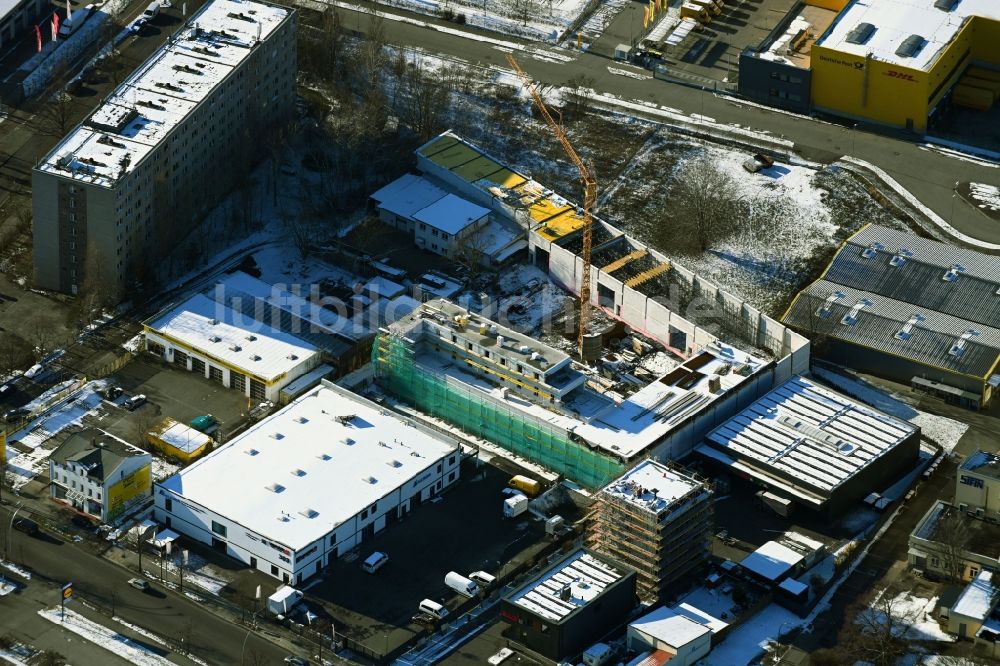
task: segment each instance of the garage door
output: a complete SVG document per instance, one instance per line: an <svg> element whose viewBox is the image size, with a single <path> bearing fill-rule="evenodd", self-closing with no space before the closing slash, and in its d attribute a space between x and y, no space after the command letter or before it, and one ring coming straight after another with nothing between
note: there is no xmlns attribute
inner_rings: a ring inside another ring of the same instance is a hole
<svg viewBox="0 0 1000 666"><path fill-rule="evenodd" d="M232 372L232 370L230 375L231 379L231 387L241 393L246 393L246 376L240 373Z"/></svg>
<svg viewBox="0 0 1000 666"><path fill-rule="evenodd" d="M174 364L184 367L186 370L187 366L189 357L186 353L175 349L173 353L173 360Z"/></svg>
<svg viewBox="0 0 1000 666"><path fill-rule="evenodd" d="M264 384L258 381L251 379L250 382L250 397L255 400L265 400L266 394L266 389Z"/></svg>
<svg viewBox="0 0 1000 666"><path fill-rule="evenodd" d="M223 373L222 369L213 366L209 366L209 376L210 380L215 381L221 383L223 382Z"/></svg>
<svg viewBox="0 0 1000 666"><path fill-rule="evenodd" d="M200 375L204 376L206 367L206 365L204 361L197 358L192 358L192 371Z"/></svg>

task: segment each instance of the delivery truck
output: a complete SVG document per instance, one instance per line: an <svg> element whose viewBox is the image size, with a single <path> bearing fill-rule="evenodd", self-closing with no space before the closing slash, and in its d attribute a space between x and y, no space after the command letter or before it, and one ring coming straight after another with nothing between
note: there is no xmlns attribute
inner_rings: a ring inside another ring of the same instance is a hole
<svg viewBox="0 0 1000 666"><path fill-rule="evenodd" d="M504 518L514 518L524 513L528 510L529 499L524 495L520 493L504 499L503 514Z"/></svg>
<svg viewBox="0 0 1000 666"><path fill-rule="evenodd" d="M480 588L474 581L456 572L452 571L446 574L445 579L445 584L453 590L464 596L470 597L474 597L479 594Z"/></svg>
<svg viewBox="0 0 1000 666"><path fill-rule="evenodd" d="M268 611L274 615L287 615L301 600L304 596L302 592L284 584L272 595L267 599L266 606Z"/></svg>
<svg viewBox="0 0 1000 666"><path fill-rule="evenodd" d="M508 486L519 490L529 497L534 497L538 495L542 492L543 488L541 483L524 475L515 475L508 481Z"/></svg>

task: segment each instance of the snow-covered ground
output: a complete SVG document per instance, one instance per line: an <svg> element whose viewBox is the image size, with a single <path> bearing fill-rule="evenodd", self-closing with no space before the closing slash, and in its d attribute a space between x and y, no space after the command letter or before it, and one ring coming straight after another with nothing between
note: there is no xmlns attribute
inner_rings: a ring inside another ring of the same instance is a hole
<svg viewBox="0 0 1000 666"><path fill-rule="evenodd" d="M767 649L770 642L781 637L804 623L803 619L791 611L772 603L732 631L720 644L713 648L709 655L699 662L699 666L739 666L750 663Z"/></svg>
<svg viewBox="0 0 1000 666"><path fill-rule="evenodd" d="M210 594L219 595L229 581L202 558L193 553L189 553L188 563L184 568L183 578L185 587L196 587ZM179 573L176 560L179 556L175 553L173 561L164 562L164 568L175 576ZM158 577L160 568L160 562L152 558L149 563L150 568L146 573L152 577Z"/></svg>
<svg viewBox="0 0 1000 666"><path fill-rule="evenodd" d="M1000 188L994 185L979 183L970 183L970 196L976 201L979 208L985 211L996 212L1000 212Z"/></svg>
<svg viewBox="0 0 1000 666"><path fill-rule="evenodd" d="M895 634L902 638L910 640L953 642L957 639L943 631L934 616L934 611L938 597L933 597L929 599L914 595L909 592L901 592L894 597L889 606L894 621L897 627ZM870 618L878 623L883 624L888 620L883 609L870 608L865 614L871 613ZM868 624L868 620L859 618L855 621L862 624Z"/></svg>
<svg viewBox="0 0 1000 666"><path fill-rule="evenodd" d="M517 0L510 2L493 0L382 0L384 4L428 15L439 16L446 9L465 16L466 24L492 31L539 41L554 41L567 29L586 7L587 0L550 0L546 2L536 2L532 0ZM600 20L594 26L600 26Z"/></svg>
<svg viewBox="0 0 1000 666"><path fill-rule="evenodd" d="M165 658L158 655L127 637L109 628L88 619L70 609L65 609L65 618L63 619L59 608L39 610L38 614L44 618L125 659L138 666L166 666L173 663Z"/></svg>
<svg viewBox="0 0 1000 666"><path fill-rule="evenodd" d="M0 560L0 566L7 569L25 580L31 580L32 576L31 573L22 567L14 563L2 560Z"/></svg>
<svg viewBox="0 0 1000 666"><path fill-rule="evenodd" d="M823 381L848 395L858 399L885 413L908 421L920 427L924 436L941 446L945 452L951 452L968 429L970 425L949 418L920 411L896 396L887 393L859 378L845 375L814 367L813 373Z"/></svg>
<svg viewBox="0 0 1000 666"><path fill-rule="evenodd" d="M153 456L151 473L153 481L160 481L169 477L176 473L180 469L179 465L167 462L166 460L158 456Z"/></svg>

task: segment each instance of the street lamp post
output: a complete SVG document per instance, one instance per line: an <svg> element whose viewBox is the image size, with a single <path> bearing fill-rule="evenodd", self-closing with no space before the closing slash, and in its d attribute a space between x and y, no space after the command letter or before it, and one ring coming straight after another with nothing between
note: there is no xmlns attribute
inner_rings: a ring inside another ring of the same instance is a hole
<svg viewBox="0 0 1000 666"><path fill-rule="evenodd" d="M22 502L18 502L15 509L12 513L8 528L4 545L4 559L9 559L10 553L10 540L11 542L13 524L17 514L22 507Z"/></svg>

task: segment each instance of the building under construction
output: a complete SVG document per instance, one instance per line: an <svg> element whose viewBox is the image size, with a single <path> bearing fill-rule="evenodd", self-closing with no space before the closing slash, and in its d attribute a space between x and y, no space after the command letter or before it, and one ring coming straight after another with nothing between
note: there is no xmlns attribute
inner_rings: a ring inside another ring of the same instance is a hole
<svg viewBox="0 0 1000 666"><path fill-rule="evenodd" d="M637 594L644 601L654 601L670 595L672 585L701 566L709 556L714 522L711 490L705 483L655 461L648 459L601 490L596 499L596 514L588 536L588 547L637 570Z"/></svg>

